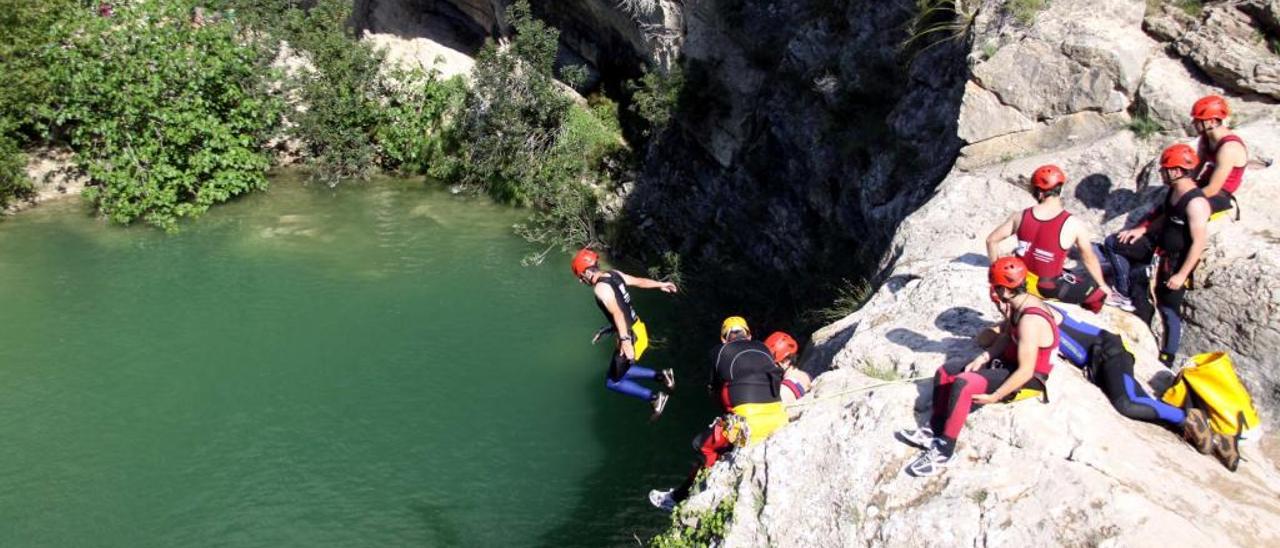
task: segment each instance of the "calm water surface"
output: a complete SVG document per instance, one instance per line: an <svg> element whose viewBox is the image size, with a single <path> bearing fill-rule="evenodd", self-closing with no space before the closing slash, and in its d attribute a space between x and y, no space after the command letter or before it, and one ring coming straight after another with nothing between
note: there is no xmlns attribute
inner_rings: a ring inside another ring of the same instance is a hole
<svg viewBox="0 0 1280 548"><path fill-rule="evenodd" d="M520 213L413 181L384 181L332 190L279 178L270 191L216 209L175 236L144 228L110 227L90 216L76 199L49 204L0 223L0 546L424 546L633 545L667 524L645 501L648 488L676 483L689 462L688 440L709 415L693 376L703 349L656 348L645 358L651 367L675 366L687 382L661 423L649 426L645 404L607 392L601 386L608 349L587 344L602 318L558 254L541 267L521 267L520 258L533 250L510 232ZM637 294L638 307L658 339L671 333L677 303L661 295Z"/></svg>

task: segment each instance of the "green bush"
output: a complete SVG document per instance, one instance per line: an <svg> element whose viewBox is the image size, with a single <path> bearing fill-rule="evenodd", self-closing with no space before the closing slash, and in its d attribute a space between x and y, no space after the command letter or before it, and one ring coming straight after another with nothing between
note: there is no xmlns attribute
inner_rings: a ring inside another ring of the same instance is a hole
<svg viewBox="0 0 1280 548"><path fill-rule="evenodd" d="M669 123L672 115L677 107L679 98L684 85L684 73L678 65L666 73L655 71L646 71L641 78L628 83L628 89L632 94L631 110L647 122L646 134L662 131Z"/></svg>
<svg viewBox="0 0 1280 548"><path fill-rule="evenodd" d="M686 526L681 522L677 513L672 513L670 529L648 541L651 548L686 548L711 546L724 538L732 521L738 495L734 494L726 497L712 510L695 516L696 526Z"/></svg>
<svg viewBox="0 0 1280 548"><path fill-rule="evenodd" d="M466 84L460 76L441 81L438 71L406 70L393 70L389 76L392 85L382 107L383 121L375 130L374 138L380 163L386 169L412 173L425 173L433 165L444 160L457 144L453 139L451 122L460 114L466 94Z"/></svg>
<svg viewBox="0 0 1280 548"><path fill-rule="evenodd" d="M198 216L210 206L266 185L265 172L272 160L264 145L279 121L282 102L268 94L264 79L271 53L244 40L231 22L222 21L195 28L189 24L192 3L181 1L118 4L112 18L99 17L90 9L68 9L53 29L57 44L44 50L40 60L48 69L54 95L41 109L43 121L54 129L52 136L73 148L78 165L88 173L92 184L83 194L114 222L129 223L139 219L161 228L174 229L179 218Z"/></svg>
<svg viewBox="0 0 1280 548"><path fill-rule="evenodd" d="M26 160L16 141L0 132L0 210L9 205L13 199L26 197L31 194L32 188L25 170ZM10 123L0 121L0 130Z"/></svg>
<svg viewBox="0 0 1280 548"><path fill-rule="evenodd" d="M1133 117L1127 127L1141 139L1147 139L1165 130L1160 123L1145 112L1141 112Z"/></svg>
<svg viewBox="0 0 1280 548"><path fill-rule="evenodd" d="M1029 25L1033 23L1037 14L1048 6L1049 0L1007 0L1006 7L1009 13L1020 23L1024 25Z"/></svg>

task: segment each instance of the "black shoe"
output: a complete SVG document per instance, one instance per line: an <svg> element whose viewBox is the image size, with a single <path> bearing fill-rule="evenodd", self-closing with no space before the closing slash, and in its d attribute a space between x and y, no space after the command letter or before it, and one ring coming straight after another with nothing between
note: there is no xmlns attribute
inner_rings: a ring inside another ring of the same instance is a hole
<svg viewBox="0 0 1280 548"><path fill-rule="evenodd" d="M668 401L669 397L668 393L658 391L651 402L653 409L653 413L651 414L650 421L656 421L662 414Z"/></svg>
<svg viewBox="0 0 1280 548"><path fill-rule="evenodd" d="M667 392L673 392L676 386L676 382L673 369L663 369L658 372L658 379Z"/></svg>

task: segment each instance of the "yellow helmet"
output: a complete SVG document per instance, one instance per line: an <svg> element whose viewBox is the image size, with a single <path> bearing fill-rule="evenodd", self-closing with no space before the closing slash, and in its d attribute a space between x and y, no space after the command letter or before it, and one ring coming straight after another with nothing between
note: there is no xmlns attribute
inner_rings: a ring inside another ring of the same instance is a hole
<svg viewBox="0 0 1280 548"><path fill-rule="evenodd" d="M746 320L740 316L730 316L723 321L720 332L721 337L727 337L731 332L740 330L749 334L750 330Z"/></svg>

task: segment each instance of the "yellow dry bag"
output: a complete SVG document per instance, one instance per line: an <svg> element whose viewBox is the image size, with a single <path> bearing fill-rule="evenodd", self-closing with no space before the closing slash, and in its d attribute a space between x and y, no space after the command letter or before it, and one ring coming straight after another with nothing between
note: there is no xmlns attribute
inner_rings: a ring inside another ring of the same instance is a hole
<svg viewBox="0 0 1280 548"><path fill-rule="evenodd" d="M1190 359L1191 363L1182 369L1171 386L1162 394L1162 400L1171 405L1186 408L1190 402L1208 413L1212 428L1222 435L1239 436L1259 426L1260 420L1247 390L1240 380L1228 355L1223 352L1196 355ZM1191 402L1187 401L1190 395Z"/></svg>

